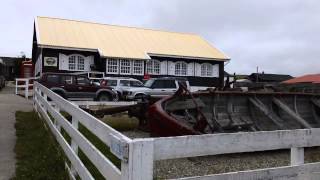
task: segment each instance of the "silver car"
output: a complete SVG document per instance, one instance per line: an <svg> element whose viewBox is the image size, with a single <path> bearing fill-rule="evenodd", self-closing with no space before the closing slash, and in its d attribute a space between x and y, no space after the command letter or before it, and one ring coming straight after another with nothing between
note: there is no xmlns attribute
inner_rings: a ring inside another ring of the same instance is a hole
<svg viewBox="0 0 320 180"><path fill-rule="evenodd" d="M127 89L136 88L144 88L144 86L142 82L138 80L133 78L119 77L105 77L101 83L101 85L104 85L112 87L116 92L117 90L118 95L120 99L124 99L123 92L129 90Z"/></svg>
<svg viewBox="0 0 320 180"><path fill-rule="evenodd" d="M168 77L170 78L153 78L146 81L144 85L145 87L134 88L130 88L123 92L124 95L126 99L130 100L139 99L146 97L154 97L159 98L174 94L177 90L179 87L179 82L186 86L189 90L189 83L187 79L183 78L174 78Z"/></svg>

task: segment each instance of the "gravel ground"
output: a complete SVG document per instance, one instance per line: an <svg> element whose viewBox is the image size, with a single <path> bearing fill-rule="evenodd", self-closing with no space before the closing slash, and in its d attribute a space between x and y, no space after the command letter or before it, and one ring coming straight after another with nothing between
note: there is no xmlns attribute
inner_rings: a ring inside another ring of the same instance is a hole
<svg viewBox="0 0 320 180"><path fill-rule="evenodd" d="M156 161L154 165L154 175L155 179L165 179L186 177L195 176L200 176L205 175L247 170L273 167L286 166L290 164L290 150L278 150L276 151L259 152L249 153L234 154L222 155L210 156L196 157L186 158L167 160ZM311 148L305 149L305 161L310 163L320 161L320 146L315 148ZM131 138L148 138L150 134L142 131L136 130L134 131L127 131L121 132Z"/></svg>

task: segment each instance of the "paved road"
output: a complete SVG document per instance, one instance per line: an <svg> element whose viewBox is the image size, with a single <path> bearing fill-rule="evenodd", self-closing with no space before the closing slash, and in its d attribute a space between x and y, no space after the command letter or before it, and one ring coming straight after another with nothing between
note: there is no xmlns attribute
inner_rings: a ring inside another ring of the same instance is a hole
<svg viewBox="0 0 320 180"><path fill-rule="evenodd" d="M27 100L19 96L12 94L14 93L13 88L7 87L0 92L0 180L5 180L10 179L14 175L15 171L15 162L16 164L15 157L14 148L16 139L14 126L15 122L15 112L19 110L22 111L32 111L32 100Z"/></svg>

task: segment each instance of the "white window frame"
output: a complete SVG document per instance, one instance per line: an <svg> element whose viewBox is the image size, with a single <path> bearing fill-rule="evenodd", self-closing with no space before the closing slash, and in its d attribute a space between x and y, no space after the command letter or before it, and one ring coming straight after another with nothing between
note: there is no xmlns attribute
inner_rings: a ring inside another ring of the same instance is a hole
<svg viewBox="0 0 320 180"><path fill-rule="evenodd" d="M132 63L132 74L135 75L143 75L144 73L144 61L142 60L134 60Z"/></svg>
<svg viewBox="0 0 320 180"><path fill-rule="evenodd" d="M118 74L119 72L119 60L117 59L107 59L106 64L106 73L109 74ZM108 71L111 69L113 68L113 69L112 71ZM111 64L112 63L114 64Z"/></svg>
<svg viewBox="0 0 320 180"><path fill-rule="evenodd" d="M120 68L120 74L125 75L130 75L131 73L132 65L131 67L132 62L131 64L132 61L128 59L121 59L119 60Z"/></svg>
<svg viewBox="0 0 320 180"><path fill-rule="evenodd" d="M160 75L161 71L161 62L158 60L151 59L153 60L149 60L146 64L147 68L146 66L146 71L148 74L155 75Z"/></svg>
<svg viewBox="0 0 320 180"><path fill-rule="evenodd" d="M73 71L85 71L85 59L87 59L83 56L79 54L72 54L68 56L68 70ZM73 65L74 67L74 69L72 69L71 70L70 65ZM74 63L70 63L71 60L74 60ZM78 67L83 66L83 69ZM80 63L80 61L83 61L83 63ZM72 58L74 57L74 59L70 59Z"/></svg>
<svg viewBox="0 0 320 180"><path fill-rule="evenodd" d="M179 61L175 63L174 66L174 74L177 76L187 76L188 72L187 74L188 68L188 64L186 62L182 61ZM185 69L183 70L183 67L185 67ZM183 71L186 72L184 74ZM178 68L180 69L177 69Z"/></svg>
<svg viewBox="0 0 320 180"><path fill-rule="evenodd" d="M213 65L209 63L202 63L200 67L200 76L203 77L213 77Z"/></svg>

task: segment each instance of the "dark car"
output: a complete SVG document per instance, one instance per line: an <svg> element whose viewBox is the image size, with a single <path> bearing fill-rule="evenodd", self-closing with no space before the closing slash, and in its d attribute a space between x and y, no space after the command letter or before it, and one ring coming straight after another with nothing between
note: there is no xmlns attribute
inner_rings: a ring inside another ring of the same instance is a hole
<svg viewBox="0 0 320 180"><path fill-rule="evenodd" d="M44 73L39 81L39 82L54 92L67 99L70 98L92 98L99 101L109 101L117 99L117 93L110 87L105 87L107 86L102 87L95 84L86 77L87 76L81 75L62 73Z"/></svg>

